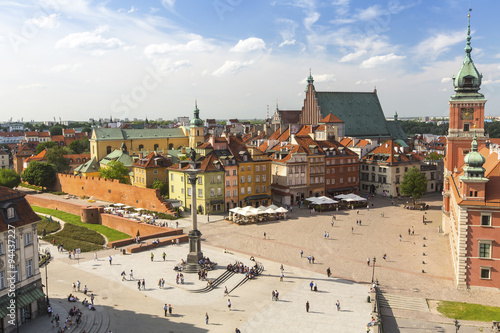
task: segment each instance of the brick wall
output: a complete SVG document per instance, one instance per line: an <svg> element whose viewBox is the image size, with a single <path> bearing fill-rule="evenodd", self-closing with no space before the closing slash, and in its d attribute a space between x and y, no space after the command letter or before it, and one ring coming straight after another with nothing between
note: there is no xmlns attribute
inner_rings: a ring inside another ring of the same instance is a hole
<svg viewBox="0 0 500 333"><path fill-rule="evenodd" d="M141 236L146 236L160 233L173 230L174 229L169 228L165 228L157 226L144 223L115 215L105 213L101 215L101 224L130 235L134 238L137 234L138 230Z"/></svg>
<svg viewBox="0 0 500 333"><path fill-rule="evenodd" d="M83 206L64 201L54 200L49 199L38 196L32 195L26 195L25 199L26 198L30 205L34 205L36 206L48 208L50 209L63 211L74 215L81 216L81 210Z"/></svg>
<svg viewBox="0 0 500 333"><path fill-rule="evenodd" d="M175 214L168 203L164 202L158 190L147 188L141 188L121 183L117 180L98 178L100 177L85 177L63 174L57 174L56 182L53 187L54 190L63 192L78 196L85 196L109 202L120 203L153 211L162 212L170 214Z"/></svg>

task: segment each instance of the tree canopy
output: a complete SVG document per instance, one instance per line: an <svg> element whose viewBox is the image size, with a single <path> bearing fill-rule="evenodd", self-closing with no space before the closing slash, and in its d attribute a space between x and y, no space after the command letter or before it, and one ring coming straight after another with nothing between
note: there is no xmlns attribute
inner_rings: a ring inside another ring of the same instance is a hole
<svg viewBox="0 0 500 333"><path fill-rule="evenodd" d="M65 147L61 147L57 146L49 149L48 150L46 154L47 162L55 167L56 171L60 173L68 171L70 168L68 159L64 157L64 155L69 153L68 149Z"/></svg>
<svg viewBox="0 0 500 333"><path fill-rule="evenodd" d="M400 189L403 195L408 195L412 197L414 202L427 192L427 180L424 174L418 168L414 167L406 172L400 187Z"/></svg>
<svg viewBox="0 0 500 333"><path fill-rule="evenodd" d="M9 187L9 188L13 188L17 187L20 183L21 181L20 176L18 173L11 169L0 169L0 186Z"/></svg>
<svg viewBox="0 0 500 333"><path fill-rule="evenodd" d="M76 154L89 153L90 151L90 143L88 138L81 138L83 139L76 140L72 142L69 144L69 148L72 152Z"/></svg>
<svg viewBox="0 0 500 333"><path fill-rule="evenodd" d="M33 161L29 165L23 172L22 179L32 185L46 187L54 183L56 179L56 170L54 166L50 164Z"/></svg>
<svg viewBox="0 0 500 333"><path fill-rule="evenodd" d="M100 168L99 172L99 176L102 178L109 179L117 179L122 183L128 183L128 178L129 172L128 168L123 165L123 163L116 161L110 161L107 165L106 167Z"/></svg>
<svg viewBox="0 0 500 333"><path fill-rule="evenodd" d="M47 141L39 144L38 145L35 152L37 155L45 149L56 147L58 147L58 146L57 142L51 141Z"/></svg>
<svg viewBox="0 0 500 333"><path fill-rule="evenodd" d="M54 125L49 128L49 131L51 136L58 135L62 135L64 127L61 125Z"/></svg>
<svg viewBox="0 0 500 333"><path fill-rule="evenodd" d="M153 182L152 187L154 189L159 189L162 196L164 196L168 194L168 188L166 184L161 181L161 180L158 179Z"/></svg>

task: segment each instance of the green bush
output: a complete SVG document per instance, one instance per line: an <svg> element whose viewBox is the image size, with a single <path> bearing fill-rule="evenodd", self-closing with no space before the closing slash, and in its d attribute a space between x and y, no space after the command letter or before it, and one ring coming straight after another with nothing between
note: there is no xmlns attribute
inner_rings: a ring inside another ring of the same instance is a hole
<svg viewBox="0 0 500 333"><path fill-rule="evenodd" d="M52 244L54 238L57 244L63 244L63 248L69 251L72 251L78 248L83 252L91 252L96 251L102 249L103 246L92 243L84 242L86 241L76 240L71 238L59 236L59 233L53 235L48 235L42 238L44 240Z"/></svg>
<svg viewBox="0 0 500 333"><path fill-rule="evenodd" d="M27 188L38 191L43 191L42 187L37 186L28 184L22 182L18 185L25 188Z"/></svg>
<svg viewBox="0 0 500 333"><path fill-rule="evenodd" d="M71 224L67 223L64 227L63 230L57 233L58 236L86 242L96 244L101 246L105 244L105 240L103 236L95 231Z"/></svg>
<svg viewBox="0 0 500 333"><path fill-rule="evenodd" d="M42 221L40 221L37 225L37 233L40 237L42 234L42 230L45 229L47 235L48 234L58 231L60 228L60 223L56 221L49 221L46 217L42 217Z"/></svg>
<svg viewBox="0 0 500 333"><path fill-rule="evenodd" d="M58 196L62 195L66 195L68 193L56 191L51 191L53 192L49 192L54 195L60 195Z"/></svg>

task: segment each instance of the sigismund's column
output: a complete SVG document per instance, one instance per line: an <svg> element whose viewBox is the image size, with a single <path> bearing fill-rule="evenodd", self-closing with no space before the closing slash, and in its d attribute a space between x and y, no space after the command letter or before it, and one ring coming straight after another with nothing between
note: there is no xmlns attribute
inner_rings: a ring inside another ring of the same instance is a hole
<svg viewBox="0 0 500 333"><path fill-rule="evenodd" d="M199 260L203 258L203 254L201 251L201 232L197 228L197 209L196 190L197 174L202 170L196 169L196 165L195 161L190 163L191 168L186 170L186 172L188 175L188 181L191 186L191 209L192 229L188 232L189 242L189 253L187 257L187 264L184 270L187 273L197 273L199 269Z"/></svg>

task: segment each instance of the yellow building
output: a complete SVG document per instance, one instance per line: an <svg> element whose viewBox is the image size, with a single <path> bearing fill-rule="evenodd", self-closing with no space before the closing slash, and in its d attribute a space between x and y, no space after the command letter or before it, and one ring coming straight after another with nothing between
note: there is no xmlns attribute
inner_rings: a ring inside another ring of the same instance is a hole
<svg viewBox="0 0 500 333"><path fill-rule="evenodd" d="M94 128L90 140L91 157L99 161L115 150L122 150L122 144L131 156L134 155L138 156L140 152L147 151L161 151L165 152L168 150L177 149L183 146L188 146L189 143L187 129L181 128L161 129L130 129L108 128Z"/></svg>
<svg viewBox="0 0 500 333"><path fill-rule="evenodd" d="M166 184L168 187L168 167L170 167L172 163L165 157L155 151L156 152L152 152L145 157L140 152L139 158L132 166L133 177L133 181L132 185L145 188L152 186L154 181L159 180Z"/></svg>

